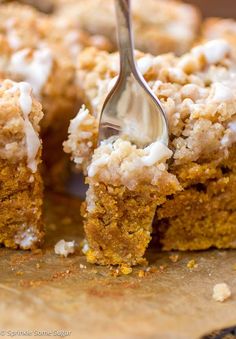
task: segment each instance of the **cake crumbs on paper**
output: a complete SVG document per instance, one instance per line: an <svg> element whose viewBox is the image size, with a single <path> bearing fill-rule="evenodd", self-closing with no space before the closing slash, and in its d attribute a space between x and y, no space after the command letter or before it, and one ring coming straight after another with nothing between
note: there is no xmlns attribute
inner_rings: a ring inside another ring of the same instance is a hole
<svg viewBox="0 0 236 339"><path fill-rule="evenodd" d="M215 285L214 284L212 298L216 301L221 302L225 301L227 299L231 296L231 291L229 287L226 283L219 283Z"/></svg>
<svg viewBox="0 0 236 339"><path fill-rule="evenodd" d="M122 265L118 267L116 267L110 266L109 271L110 269L110 275L114 277L117 277L123 275L128 275L132 273L133 269L128 265L122 264L124 265Z"/></svg>
<svg viewBox="0 0 236 339"><path fill-rule="evenodd" d="M160 272L162 272L169 266L166 264L162 265L160 265L159 268ZM154 268L155 267L151 268L152 270L153 273ZM156 268L156 270L157 270L157 269Z"/></svg>
<svg viewBox="0 0 236 339"><path fill-rule="evenodd" d="M138 271L138 277L141 278L148 276L152 274L162 272L167 266L162 265L158 268L154 266L149 266L145 269L142 269Z"/></svg>
<svg viewBox="0 0 236 339"><path fill-rule="evenodd" d="M172 261L170 262L176 263L179 259L179 255L177 254L173 254L169 256L169 259Z"/></svg>
<svg viewBox="0 0 236 339"><path fill-rule="evenodd" d="M196 259L194 259L190 260L187 264L187 268L192 269L199 267L198 266L198 265L195 260Z"/></svg>
<svg viewBox="0 0 236 339"><path fill-rule="evenodd" d="M60 240L60 241L56 243L55 248L54 246L55 253L61 256L66 257L70 254L73 254L75 251L75 241L68 241L68 242L64 240Z"/></svg>
<svg viewBox="0 0 236 339"><path fill-rule="evenodd" d="M139 270L138 275L139 278L143 278L145 275L145 271L143 270Z"/></svg>
<svg viewBox="0 0 236 339"><path fill-rule="evenodd" d="M132 268L129 266L125 265L121 265L120 270L120 271L123 275L127 275L131 273L132 273Z"/></svg>
<svg viewBox="0 0 236 339"><path fill-rule="evenodd" d="M18 276L22 276L24 274L23 271L17 271L16 274Z"/></svg>
<svg viewBox="0 0 236 339"><path fill-rule="evenodd" d="M80 269L86 269L88 267L86 265L82 264L79 265Z"/></svg>

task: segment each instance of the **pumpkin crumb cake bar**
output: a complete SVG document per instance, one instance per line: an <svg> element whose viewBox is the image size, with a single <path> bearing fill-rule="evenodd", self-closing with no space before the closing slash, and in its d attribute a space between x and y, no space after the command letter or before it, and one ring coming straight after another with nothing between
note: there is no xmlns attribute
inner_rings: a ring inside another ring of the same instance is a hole
<svg viewBox="0 0 236 339"><path fill-rule="evenodd" d="M71 153L71 157L80 169L82 163L86 164L84 169L89 187L84 208L85 230L88 243L85 251L89 261L104 264L114 264L127 263L132 265L141 262L146 248L152 236L164 250L200 250L212 247L223 248L236 248L236 242L236 70L236 63L231 53L231 46L225 40L213 40L194 48L188 53L180 57L169 54L154 56L137 52L136 57L139 68L151 88L161 101L168 118L170 139L169 149L157 144L141 150L124 140L106 140L93 152L97 130L96 116L100 110L107 94L117 78L119 65L118 54L110 54L89 48L80 55L78 63L78 78L86 93L89 110L82 108L75 119L71 121L69 137L64 146L66 152ZM155 216L151 228L151 220Z"/></svg>
<svg viewBox="0 0 236 339"><path fill-rule="evenodd" d="M159 142L154 143L145 149L138 149L127 140L118 139L112 143L109 139L100 145L96 150L88 167L87 183L89 184L86 200L87 205L84 211L85 223L85 231L89 245L89 249L86 254L89 262L103 264L121 264L125 263L133 265L143 262L143 256L148 245L151 239L152 223L155 213L156 207L164 203L167 195L175 193L180 187L176 177L167 172L166 160L171 156L172 152L165 146Z"/></svg>
<svg viewBox="0 0 236 339"><path fill-rule="evenodd" d="M39 137L39 123L43 116L41 104L32 97L32 91L31 87L28 83L22 82L17 83L9 80L4 80L0 87L0 183L0 243L12 248L31 249L40 245L42 241L44 233L41 215L42 205L42 183L39 171L39 166L41 154L41 141Z"/></svg>

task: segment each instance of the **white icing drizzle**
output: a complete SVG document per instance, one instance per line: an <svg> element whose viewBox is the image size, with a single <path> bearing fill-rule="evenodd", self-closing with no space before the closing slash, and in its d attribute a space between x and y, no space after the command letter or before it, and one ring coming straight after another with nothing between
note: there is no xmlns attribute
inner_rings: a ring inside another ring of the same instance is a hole
<svg viewBox="0 0 236 339"><path fill-rule="evenodd" d="M147 166L152 166L159 162L160 162L164 161L172 156L172 151L160 141L157 141L145 148L145 152L149 153L141 158L141 159L144 165Z"/></svg>
<svg viewBox="0 0 236 339"><path fill-rule="evenodd" d="M46 82L51 72L52 66L52 55L50 49L46 48L42 48L34 51L32 59L26 59L29 55L30 51L29 49L25 49L18 51L12 55L10 62L9 69L10 72L18 75L22 77L24 81L28 82L32 86L34 94L39 98L41 93L42 88Z"/></svg>
<svg viewBox="0 0 236 339"><path fill-rule="evenodd" d="M94 177L99 170L99 168L103 167L103 166L108 164L109 160L109 155L105 154L104 153L103 157L97 159L90 164L88 168L88 177Z"/></svg>
<svg viewBox="0 0 236 339"><path fill-rule="evenodd" d="M229 127L233 133L234 132L236 135L236 118L235 120L229 123Z"/></svg>
<svg viewBox="0 0 236 339"><path fill-rule="evenodd" d="M112 138L103 141L100 146L95 153L91 163L88 168L88 177L94 177L100 171L106 167L110 170L115 171L114 166L114 160L119 158L119 164L117 168L118 172L122 175L122 171L125 169L126 172L133 171L135 167L140 168L156 166L162 163L165 163L166 160L172 156L172 151L160 141L156 141L143 149L139 149L135 146L131 146L130 142L123 140L119 138L112 144Z"/></svg>
<svg viewBox="0 0 236 339"><path fill-rule="evenodd" d="M217 39L219 40L214 40L210 41L205 44L204 45L195 47L192 51L194 55L198 56L202 54L203 55L204 55L206 59L209 64L214 64L220 62L230 51L230 46L226 41L222 39Z"/></svg>
<svg viewBox="0 0 236 339"><path fill-rule="evenodd" d="M19 104L23 114L24 118L24 123L26 143L27 155L28 160L27 161L27 165L34 174L37 170L37 165L36 156L41 144L38 135L34 129L32 124L29 119L29 115L32 109L32 100L31 93L32 89L29 83L23 82L18 83L14 83L13 87L9 91L13 92L17 90L20 90Z"/></svg>
<svg viewBox="0 0 236 339"><path fill-rule="evenodd" d="M14 29L14 25L15 21L12 17L11 19L8 19L6 23L6 33L8 42L10 46L13 50L19 49L21 45L21 41L18 35L16 30Z"/></svg>
<svg viewBox="0 0 236 339"><path fill-rule="evenodd" d="M82 105L82 106L80 110L74 119L72 119L70 124L69 131L71 133L75 133L77 129L78 129L81 124L89 125L92 124L91 118L90 120L86 119L88 120L85 119L89 117L89 110L84 106L86 105Z"/></svg>
<svg viewBox="0 0 236 339"><path fill-rule="evenodd" d="M224 147L231 147L236 141L236 118L229 123L228 124L228 128L225 133L225 134L221 140L221 145Z"/></svg>

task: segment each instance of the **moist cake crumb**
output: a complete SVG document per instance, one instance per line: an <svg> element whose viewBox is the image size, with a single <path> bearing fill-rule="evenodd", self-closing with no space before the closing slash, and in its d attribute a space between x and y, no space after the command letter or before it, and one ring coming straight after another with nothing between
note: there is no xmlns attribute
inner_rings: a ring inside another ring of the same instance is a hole
<svg viewBox="0 0 236 339"><path fill-rule="evenodd" d="M70 241L68 242L64 240L60 240L60 241L56 243L55 248L54 246L55 253L61 256L67 257L69 254L73 254L75 251L75 241Z"/></svg>
<svg viewBox="0 0 236 339"><path fill-rule="evenodd" d="M214 285L213 289L213 293L212 297L215 301L222 302L229 298L231 295L231 291L229 287L226 283L219 283L215 285Z"/></svg>
<svg viewBox="0 0 236 339"><path fill-rule="evenodd" d="M121 265L120 270L120 272L124 275L128 275L132 273L132 268L129 266L125 265Z"/></svg>
<svg viewBox="0 0 236 339"><path fill-rule="evenodd" d="M169 259L174 263L176 263L179 259L179 255L177 254L173 254L169 256Z"/></svg>
<svg viewBox="0 0 236 339"><path fill-rule="evenodd" d="M187 264L187 268L192 269L193 269L198 267L198 265L194 259L190 260Z"/></svg>
<svg viewBox="0 0 236 339"><path fill-rule="evenodd" d="M85 265L81 264L79 265L80 269L86 269L88 267Z"/></svg>

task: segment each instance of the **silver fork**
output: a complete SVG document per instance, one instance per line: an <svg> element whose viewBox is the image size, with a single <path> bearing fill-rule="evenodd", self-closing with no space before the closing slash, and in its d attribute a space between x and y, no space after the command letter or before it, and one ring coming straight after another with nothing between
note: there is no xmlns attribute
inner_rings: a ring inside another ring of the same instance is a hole
<svg viewBox="0 0 236 339"><path fill-rule="evenodd" d="M133 40L131 28L130 5L130 0L115 0L115 4L117 20L118 41L120 57L120 72L117 81L105 100L99 119L100 120L99 129L99 142L109 138L115 139L119 136L126 138L139 147L145 147L158 140L167 145L169 140L167 123L164 111L159 100L153 93L147 84L142 75L137 68L134 58L134 53Z"/></svg>

